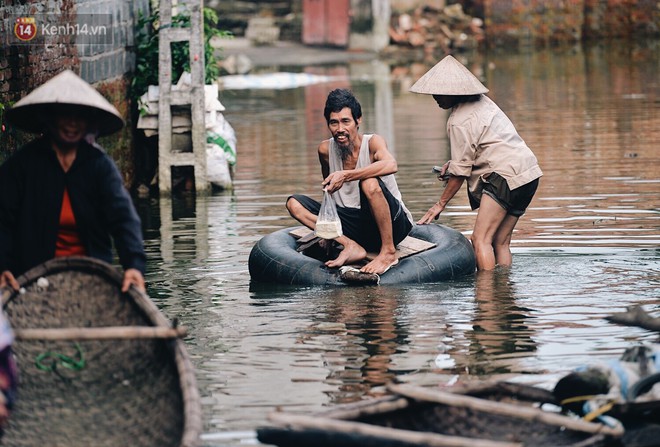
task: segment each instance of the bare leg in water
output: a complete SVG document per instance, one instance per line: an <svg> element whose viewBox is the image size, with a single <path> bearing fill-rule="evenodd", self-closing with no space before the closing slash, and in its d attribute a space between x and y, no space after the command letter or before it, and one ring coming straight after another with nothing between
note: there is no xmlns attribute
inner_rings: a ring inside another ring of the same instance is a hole
<svg viewBox="0 0 660 447"><path fill-rule="evenodd" d="M484 194L482 198L473 233L471 238L476 257L477 270L490 270L494 269L496 265L510 266L512 261L510 249L510 243L513 231L518 221L518 217L506 214L506 210L488 195Z"/></svg>

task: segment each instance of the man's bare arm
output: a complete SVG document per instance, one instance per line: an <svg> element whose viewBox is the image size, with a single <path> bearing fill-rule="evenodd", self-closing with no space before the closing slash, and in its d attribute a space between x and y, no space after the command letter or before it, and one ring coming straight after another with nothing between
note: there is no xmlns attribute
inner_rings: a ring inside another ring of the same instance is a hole
<svg viewBox="0 0 660 447"><path fill-rule="evenodd" d="M387 148L385 140L378 135L373 135L369 143L370 156L372 163L366 167L349 170L343 170L334 172L325 178L324 184L331 193L341 188L345 182L385 176L386 175L397 173L398 167L397 162Z"/></svg>
<svg viewBox="0 0 660 447"><path fill-rule="evenodd" d="M329 140L324 140L319 146L318 151L319 161L321 166L323 179L325 179L328 177L330 168L329 167Z"/></svg>

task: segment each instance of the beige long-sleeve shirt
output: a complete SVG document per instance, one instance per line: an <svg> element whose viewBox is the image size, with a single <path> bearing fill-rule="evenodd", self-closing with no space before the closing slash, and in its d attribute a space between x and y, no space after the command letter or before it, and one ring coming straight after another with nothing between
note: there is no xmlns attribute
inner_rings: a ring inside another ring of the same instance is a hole
<svg viewBox="0 0 660 447"><path fill-rule="evenodd" d="M488 96L482 95L479 101L458 104L452 110L447 122L447 128L451 149L451 159L447 172L452 175L466 177L470 194L478 201L482 197L483 179L491 173L496 172L506 179L509 188L513 190L543 176L534 154L517 132L513 124L500 108Z"/></svg>

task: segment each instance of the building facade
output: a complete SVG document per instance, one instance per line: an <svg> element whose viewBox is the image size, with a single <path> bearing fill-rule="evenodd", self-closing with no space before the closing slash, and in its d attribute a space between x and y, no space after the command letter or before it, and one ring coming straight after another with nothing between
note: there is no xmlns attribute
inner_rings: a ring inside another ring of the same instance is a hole
<svg viewBox="0 0 660 447"><path fill-rule="evenodd" d="M149 15L149 0L57 0L41 1L9 0L0 5L0 30L3 41L0 47L0 109L9 107L32 90L65 69L70 69L94 86L119 110L128 124L119 134L104 138L100 142L118 163L127 183L131 183L133 171L133 155L131 129L130 75L135 65L134 37L136 25L140 14ZM6 156L31 137L11 128L4 121L0 138L0 159Z"/></svg>

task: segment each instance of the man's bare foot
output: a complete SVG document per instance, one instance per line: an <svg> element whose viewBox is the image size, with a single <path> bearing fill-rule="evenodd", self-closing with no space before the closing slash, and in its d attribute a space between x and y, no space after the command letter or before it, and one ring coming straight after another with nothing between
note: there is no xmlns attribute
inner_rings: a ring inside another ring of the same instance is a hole
<svg viewBox="0 0 660 447"><path fill-rule="evenodd" d="M342 266L346 264L353 263L363 260L366 256L366 250L361 246L355 242L351 242L346 244L343 250L341 251L336 259L328 261L324 264L328 267L333 268L337 268Z"/></svg>
<svg viewBox="0 0 660 447"><path fill-rule="evenodd" d="M386 272L390 268L398 263L398 260L395 253L380 253L377 257L360 269L361 272L368 273L382 274Z"/></svg>

